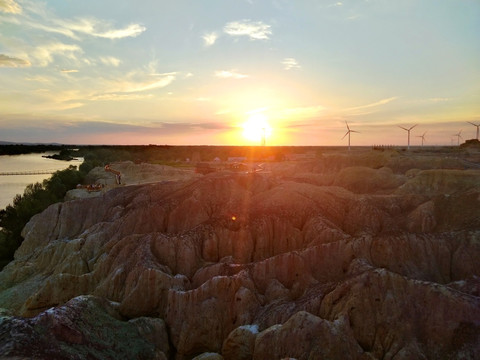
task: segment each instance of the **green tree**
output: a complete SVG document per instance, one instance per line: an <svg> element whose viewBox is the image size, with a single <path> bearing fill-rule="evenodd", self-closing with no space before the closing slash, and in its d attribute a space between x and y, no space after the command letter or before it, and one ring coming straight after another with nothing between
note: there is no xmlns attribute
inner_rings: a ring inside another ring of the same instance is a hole
<svg viewBox="0 0 480 360"><path fill-rule="evenodd" d="M16 195L12 205L8 205L5 209L0 211L0 251L0 270L7 263L13 259L14 251L22 244L23 238L20 233L32 216L43 211L52 204L57 202L62 201L67 191L76 187L77 184L82 183L85 175L81 172L77 171L75 166L70 166L67 169L55 172L50 179L45 180L42 184L38 183L28 185L24 191L23 195Z"/></svg>

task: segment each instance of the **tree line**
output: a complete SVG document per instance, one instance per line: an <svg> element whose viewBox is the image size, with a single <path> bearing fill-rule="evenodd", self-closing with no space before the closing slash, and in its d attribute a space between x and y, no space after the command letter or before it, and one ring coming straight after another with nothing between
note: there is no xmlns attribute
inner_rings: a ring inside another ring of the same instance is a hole
<svg viewBox="0 0 480 360"><path fill-rule="evenodd" d="M66 149L72 146L62 145L35 144L10 144L8 145L0 145L0 155L15 155L35 153L40 153L56 151L60 151Z"/></svg>
<svg viewBox="0 0 480 360"><path fill-rule="evenodd" d="M85 174L77 170L75 166L69 166L67 169L55 172L52 177L40 183L30 184L25 188L23 195L18 194L13 198L13 203L0 211L0 225L2 229L0 231L0 269L13 259L14 252L21 244L23 240L21 233L23 228L33 215L41 212L50 205L57 202L62 201L67 191L76 187L76 185L83 182Z"/></svg>

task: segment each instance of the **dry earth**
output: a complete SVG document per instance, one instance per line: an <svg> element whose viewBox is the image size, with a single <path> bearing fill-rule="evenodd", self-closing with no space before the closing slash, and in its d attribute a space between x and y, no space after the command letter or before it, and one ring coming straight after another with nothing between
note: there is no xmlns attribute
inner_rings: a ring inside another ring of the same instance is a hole
<svg viewBox="0 0 480 360"><path fill-rule="evenodd" d="M189 171L154 165L123 163L111 165L122 173L126 186L113 187L113 179L101 169L92 170L90 181L107 182L107 187L92 198L85 198L79 190L70 194L71 201L55 204L30 220L23 232L25 240L12 261L0 274L0 354L7 359L390 359L480 359L480 172L459 159L443 154L402 154L394 151L350 153L331 153L307 162L272 163L265 166L266 171L253 174L222 172L201 176Z"/></svg>

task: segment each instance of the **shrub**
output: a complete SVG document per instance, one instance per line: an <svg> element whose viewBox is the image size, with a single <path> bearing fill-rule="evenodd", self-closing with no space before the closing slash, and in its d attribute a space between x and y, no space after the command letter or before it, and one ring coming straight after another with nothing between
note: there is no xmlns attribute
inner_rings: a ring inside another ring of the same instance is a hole
<svg viewBox="0 0 480 360"><path fill-rule="evenodd" d="M7 263L13 259L13 255L15 251L21 244L23 240L21 233L23 228L33 215L39 213L45 209L50 205L57 202L62 201L67 191L76 187L76 185L83 182L84 173L77 171L75 166L69 166L67 169L55 172L52 177L46 180L42 183L29 184L24 191L23 195L16 195L13 201L13 205L8 205L5 209L0 211L0 224L1 228L0 235L0 270Z"/></svg>

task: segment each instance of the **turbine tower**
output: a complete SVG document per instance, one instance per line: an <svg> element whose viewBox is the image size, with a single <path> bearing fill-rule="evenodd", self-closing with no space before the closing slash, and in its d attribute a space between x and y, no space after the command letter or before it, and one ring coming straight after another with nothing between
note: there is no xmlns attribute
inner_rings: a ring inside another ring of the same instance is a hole
<svg viewBox="0 0 480 360"><path fill-rule="evenodd" d="M353 130L352 131L349 127L348 123L345 121L347 127L347 131L343 137L342 136L342 141L348 134L348 149L350 152L350 133L353 132L360 133L357 131Z"/></svg>
<svg viewBox="0 0 480 360"><path fill-rule="evenodd" d="M458 133L453 135L454 136L458 137L457 138L457 145L459 145L460 139L460 138L464 139L463 138L461 135L462 130L461 129Z"/></svg>
<svg viewBox="0 0 480 360"><path fill-rule="evenodd" d="M425 136L426 132L424 132L423 135L416 136L419 137L422 139L422 146L421 144L422 148L424 146Z"/></svg>
<svg viewBox="0 0 480 360"><path fill-rule="evenodd" d="M476 139L478 142L479 138L479 130L480 124L476 124L471 122L467 122L470 124L476 126L477 130L476 128Z"/></svg>
<svg viewBox="0 0 480 360"><path fill-rule="evenodd" d="M407 131L408 133L408 145L407 149L409 150L410 146L410 132L413 128L417 126L419 124L416 124L414 125L407 129L407 128L400 126L399 127Z"/></svg>

